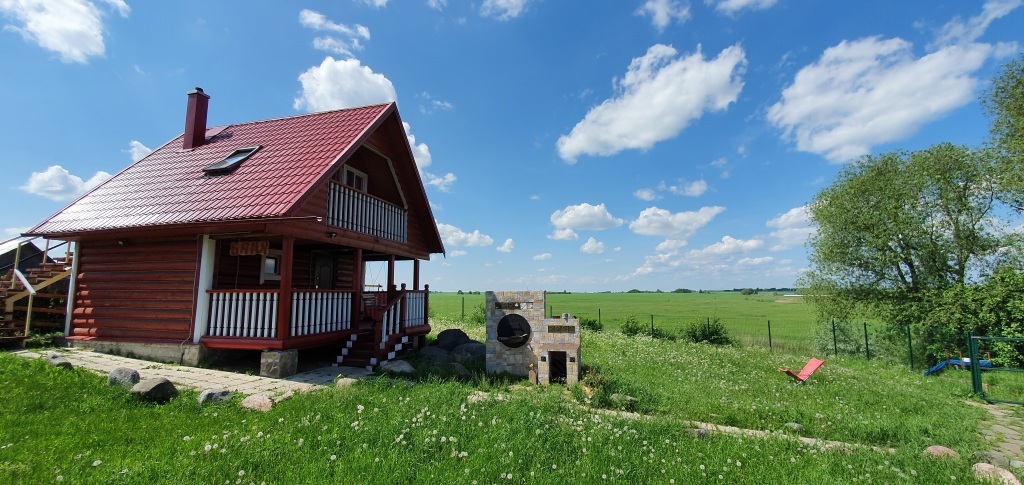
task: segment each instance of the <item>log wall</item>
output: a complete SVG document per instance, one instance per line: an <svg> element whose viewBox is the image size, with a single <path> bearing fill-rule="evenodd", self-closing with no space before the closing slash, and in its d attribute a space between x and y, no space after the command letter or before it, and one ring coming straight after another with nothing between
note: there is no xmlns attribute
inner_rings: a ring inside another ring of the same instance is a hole
<svg viewBox="0 0 1024 485"><path fill-rule="evenodd" d="M131 338L184 340L189 338L192 320L194 283L197 268L198 240L194 237L152 240L141 239L127 240L123 246L116 240L82 240L76 256L79 260L74 308L71 324L71 335L107 338Z"/></svg>

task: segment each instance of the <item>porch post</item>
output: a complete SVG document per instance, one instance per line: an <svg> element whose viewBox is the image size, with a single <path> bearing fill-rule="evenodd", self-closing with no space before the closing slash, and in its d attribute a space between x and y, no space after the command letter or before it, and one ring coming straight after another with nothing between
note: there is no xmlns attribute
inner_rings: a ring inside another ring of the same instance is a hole
<svg viewBox="0 0 1024 485"><path fill-rule="evenodd" d="M360 319L361 315L363 288L363 250L360 248L355 248L353 255L353 289L354 295L352 299L352 312L353 328L356 328L356 324Z"/></svg>
<svg viewBox="0 0 1024 485"><path fill-rule="evenodd" d="M396 289L395 282L395 256L390 254L388 261L388 270L387 289L389 300L393 293Z"/></svg>
<svg viewBox="0 0 1024 485"><path fill-rule="evenodd" d="M413 265L413 291L419 291L420 264L420 260L414 258Z"/></svg>
<svg viewBox="0 0 1024 485"><path fill-rule="evenodd" d="M292 290L292 274L294 241L294 237L284 237L282 241L282 246L279 299L278 306L277 338L283 341L290 337L291 310Z"/></svg>
<svg viewBox="0 0 1024 485"><path fill-rule="evenodd" d="M199 272L196 287L194 320L193 327L193 342L198 343L200 339L207 331L209 322L210 296L207 290L212 289L216 250L216 240L211 239L209 235L204 235L200 241Z"/></svg>

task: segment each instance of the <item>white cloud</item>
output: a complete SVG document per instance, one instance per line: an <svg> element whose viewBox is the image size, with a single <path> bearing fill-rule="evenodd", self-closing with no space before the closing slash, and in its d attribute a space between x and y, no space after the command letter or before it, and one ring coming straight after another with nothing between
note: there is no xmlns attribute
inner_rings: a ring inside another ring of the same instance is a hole
<svg viewBox="0 0 1024 485"><path fill-rule="evenodd" d="M783 139L795 140L798 150L818 154L837 164L869 153L874 145L902 139L914 133L923 125L939 118L975 99L979 80L972 76L997 49L984 43L950 46L919 58L914 57L911 43L898 38L886 39L872 37L841 43L825 50L817 61L801 69L792 83L784 89L781 100L769 108L767 119L783 131Z"/></svg>
<svg viewBox="0 0 1024 485"><path fill-rule="evenodd" d="M364 4L377 8L387 7L388 0L359 0Z"/></svg>
<svg viewBox="0 0 1024 485"><path fill-rule="evenodd" d="M648 201L652 201L656 199L656 194L654 190L647 188L642 188L636 190L633 195L637 198L641 200Z"/></svg>
<svg viewBox="0 0 1024 485"><path fill-rule="evenodd" d="M656 235L680 239L688 237L712 220L716 216L725 210L725 207L715 206L701 208L697 211L691 211L675 213L656 207L651 207L643 210L635 221L630 222L629 229L635 233L645 235Z"/></svg>
<svg viewBox="0 0 1024 485"><path fill-rule="evenodd" d="M739 267L754 266L758 266L770 263L775 260L774 258L770 257L748 258L743 258L736 262L736 266Z"/></svg>
<svg viewBox="0 0 1024 485"><path fill-rule="evenodd" d="M111 174L101 171L96 172L90 179L85 181L81 178L72 174L59 165L49 166L45 172L33 172L26 183L18 188L26 192L48 198L55 201L63 201L77 198L110 178Z"/></svg>
<svg viewBox="0 0 1024 485"><path fill-rule="evenodd" d="M534 256L533 255L533 260L538 261L542 261L549 260L553 257L551 253L542 253Z"/></svg>
<svg viewBox="0 0 1024 485"><path fill-rule="evenodd" d="M499 20L507 20L518 17L525 11L531 0L485 0L481 6L480 10L481 16L497 18Z"/></svg>
<svg viewBox="0 0 1024 485"><path fill-rule="evenodd" d="M153 150L147 147L140 142L135 140L131 140L127 151L130 155L133 162L138 161L150 154Z"/></svg>
<svg viewBox="0 0 1024 485"><path fill-rule="evenodd" d="M743 84L740 78L746 63L743 48L737 45L726 48L714 59L706 61L699 47L692 55L680 56L674 48L659 44L650 47L644 56L633 59L625 75L613 82L617 92L616 96L591 109L581 121L575 125L569 134L561 136L557 142L557 150L563 160L572 164L580 154L609 156L626 149L648 149L658 142L674 137L705 112L725 110L738 96Z"/></svg>
<svg viewBox="0 0 1024 485"><path fill-rule="evenodd" d="M722 240L699 250L693 250L683 253L667 247L665 252L660 252L647 256L643 264L630 275L619 279L627 279L654 273L670 271L679 274L699 274L703 276L716 275L727 272L736 266L731 263L734 254L743 253L759 248L764 244L760 239L740 240L725 235Z"/></svg>
<svg viewBox="0 0 1024 485"><path fill-rule="evenodd" d="M502 252L508 253L514 251L515 245L512 239L508 237L502 245L496 248L497 251Z"/></svg>
<svg viewBox="0 0 1024 485"><path fill-rule="evenodd" d="M447 5L447 0L427 0L427 5L431 8L437 10L441 10Z"/></svg>
<svg viewBox="0 0 1024 485"><path fill-rule="evenodd" d="M650 16L652 23L660 32L664 30L672 20L676 20L680 25L690 18L690 9L688 4L683 4L676 0L647 0L636 12L637 15Z"/></svg>
<svg viewBox="0 0 1024 485"><path fill-rule="evenodd" d="M771 250L781 250L802 245L812 235L817 231L810 221L806 206L801 206L792 209L766 222L766 226L776 228L770 235L778 240Z"/></svg>
<svg viewBox="0 0 1024 485"><path fill-rule="evenodd" d="M687 241L682 239L666 239L666 240L658 244L655 249L655 252L660 253L671 253L677 251L678 249L687 245Z"/></svg>
<svg viewBox="0 0 1024 485"><path fill-rule="evenodd" d="M600 254L604 252L604 243L597 241L594 237L590 237L580 248L580 251L589 254Z"/></svg>
<svg viewBox="0 0 1024 485"><path fill-rule="evenodd" d="M0 0L0 13L13 19L16 24L5 25L4 29L19 33L26 40L35 43L44 49L57 53L63 62L87 63L90 58L105 54L103 12L90 0ZM114 9L123 17L127 17L130 12L128 5L121 0L107 0L103 2Z"/></svg>
<svg viewBox="0 0 1024 485"><path fill-rule="evenodd" d="M930 47L939 47L974 42L984 34L991 22L1003 17L1022 5L1022 0L988 0L984 5L981 14L966 20L956 17L944 25L937 35L935 40Z"/></svg>
<svg viewBox="0 0 1024 485"><path fill-rule="evenodd" d="M29 225L24 227L11 227L3 229L3 239L6 240L18 237L23 233L31 228Z"/></svg>
<svg viewBox="0 0 1024 485"><path fill-rule="evenodd" d="M548 239L557 240L575 240L579 237L577 233L570 228L558 229L556 228L551 235L546 236Z"/></svg>
<svg viewBox="0 0 1024 485"><path fill-rule="evenodd" d="M447 254L452 257L459 257L464 256L468 254L468 252L464 250L454 250Z"/></svg>
<svg viewBox="0 0 1024 485"><path fill-rule="evenodd" d="M452 225L441 223L437 223L438 230L446 245L455 246L488 246L493 244L493 239L489 236L482 234L479 230L475 230L471 233L467 233Z"/></svg>
<svg viewBox="0 0 1024 485"><path fill-rule="evenodd" d="M427 185L432 186L443 192L450 192L452 186L457 179L457 178L454 174L449 172L443 176L437 176L431 173L423 172Z"/></svg>
<svg viewBox="0 0 1024 485"><path fill-rule="evenodd" d="M707 4L714 5L716 10L727 15L734 15L741 10L745 9L756 10L763 10L772 7L778 0L705 0Z"/></svg>
<svg viewBox="0 0 1024 485"><path fill-rule="evenodd" d="M398 97L391 81L381 74L373 72L369 67L361 65L359 59L346 59L336 60L328 55L320 65L311 67L300 75L298 79L302 85L300 96L294 100L294 109L310 112L347 108L395 101Z"/></svg>
<svg viewBox="0 0 1024 485"><path fill-rule="evenodd" d="M342 55L349 57L353 56L353 51L359 50L363 48L361 40L370 40L370 31L362 25L349 26L333 22L320 13L307 9L302 9L299 14L299 21L302 26L318 31L325 31L340 34L342 38L331 36L321 36L314 39L313 44L316 49Z"/></svg>
<svg viewBox="0 0 1024 485"><path fill-rule="evenodd" d="M595 206L587 203L572 206L568 206L564 209L556 210L550 217L551 223L557 228L562 229L585 230L602 230L622 226L623 220L612 216L603 203Z"/></svg>
<svg viewBox="0 0 1024 485"><path fill-rule="evenodd" d="M744 240L733 238L729 236L724 236L721 241L717 242L699 250L691 250L690 255L695 257L697 256L731 254L745 252L762 247L764 243L763 240L757 239Z"/></svg>
<svg viewBox="0 0 1024 485"><path fill-rule="evenodd" d="M699 180L691 182L687 182L686 180L680 179L680 185L668 185L663 183L662 190L667 190L676 195L688 196L693 197L698 197L706 192L708 185L704 180Z"/></svg>

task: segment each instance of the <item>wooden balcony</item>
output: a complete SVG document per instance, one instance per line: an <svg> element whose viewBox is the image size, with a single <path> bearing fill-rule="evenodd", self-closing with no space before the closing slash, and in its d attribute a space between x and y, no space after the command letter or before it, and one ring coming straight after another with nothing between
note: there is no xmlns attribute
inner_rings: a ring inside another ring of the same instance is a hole
<svg viewBox="0 0 1024 485"><path fill-rule="evenodd" d="M408 213L406 209L339 183L333 181L329 182L327 224L339 228L403 243L407 242Z"/></svg>

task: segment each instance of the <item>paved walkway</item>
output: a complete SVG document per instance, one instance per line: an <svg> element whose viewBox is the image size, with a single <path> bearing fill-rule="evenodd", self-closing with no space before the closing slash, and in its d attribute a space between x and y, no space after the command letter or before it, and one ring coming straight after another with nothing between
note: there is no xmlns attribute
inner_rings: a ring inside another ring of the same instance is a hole
<svg viewBox="0 0 1024 485"><path fill-rule="evenodd" d="M998 452L1018 466L1024 465L1024 438L1020 432L1024 427L1024 421L1018 416L1021 411L1013 405L1005 404L981 404L970 401L967 403L983 408L989 412L989 419L982 420L981 433L984 439L993 447L993 451Z"/></svg>
<svg viewBox="0 0 1024 485"><path fill-rule="evenodd" d="M77 367L81 367L105 375L115 368L124 367L137 370L143 380L160 377L166 378L179 387L185 387L200 391L207 389L225 389L245 395L266 395L271 397L290 392L303 392L333 385L335 378L340 374L348 377L359 378L369 374L368 370L351 367L326 367L298 374L282 379L278 379L217 370L161 363L112 355L79 348L68 348L56 350L44 350L40 352L29 350L19 350L11 352L12 355L28 358L40 358L49 353L56 352Z"/></svg>

